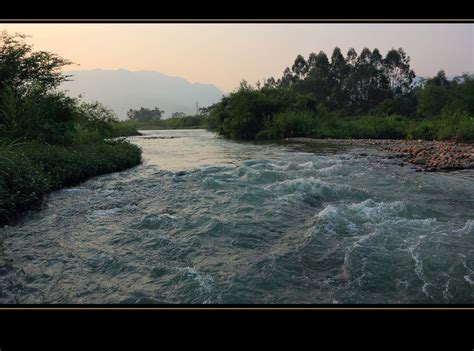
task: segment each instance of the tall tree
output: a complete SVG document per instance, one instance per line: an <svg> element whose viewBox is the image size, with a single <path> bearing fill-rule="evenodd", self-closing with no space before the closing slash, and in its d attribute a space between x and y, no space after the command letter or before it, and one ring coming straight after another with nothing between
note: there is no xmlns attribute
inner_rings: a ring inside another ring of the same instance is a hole
<svg viewBox="0 0 474 351"><path fill-rule="evenodd" d="M305 76L307 72L307 63L303 56L299 54L296 58L292 67L292 73L293 71L295 77L300 80L304 79Z"/></svg>
<svg viewBox="0 0 474 351"><path fill-rule="evenodd" d="M410 67L410 57L408 57L403 49L399 48L398 50L392 49L389 51L383 61L384 68L391 88L395 96L400 96L408 92L411 88L412 83L415 76L414 71Z"/></svg>
<svg viewBox="0 0 474 351"><path fill-rule="evenodd" d="M355 65L357 57L357 53L354 48L350 48L347 53L346 58L346 63L353 66Z"/></svg>
<svg viewBox="0 0 474 351"><path fill-rule="evenodd" d="M160 120L164 111L160 110L157 106L153 110L146 108L142 107L138 110L136 110L130 109L127 113L127 117L132 120L139 121L145 121Z"/></svg>
<svg viewBox="0 0 474 351"><path fill-rule="evenodd" d="M450 85L450 83L446 76L445 72L444 70L440 70L435 77L432 78L427 80L426 84L429 85L433 85L445 87L449 87Z"/></svg>
<svg viewBox="0 0 474 351"><path fill-rule="evenodd" d="M9 86L18 92L25 92L35 86L35 89L42 89L45 91L55 88L70 77L60 70L65 66L73 63L55 54L44 51L33 51L32 45L25 42L27 36L19 34L10 35L5 31L0 32L0 92L5 86Z"/></svg>
<svg viewBox="0 0 474 351"><path fill-rule="evenodd" d="M347 96L344 85L344 80L347 78L349 66L346 63L344 56L343 56L339 47L336 47L333 51L331 58L330 68L331 82L331 93L329 99L330 105L334 108L342 108L347 105Z"/></svg>
<svg viewBox="0 0 474 351"><path fill-rule="evenodd" d="M275 77L271 77L267 79L266 79L264 83L264 87L267 88L272 88L272 89L277 87L277 83L274 78Z"/></svg>
<svg viewBox="0 0 474 351"><path fill-rule="evenodd" d="M174 118L180 117L184 117L186 114L182 112L173 112L171 117Z"/></svg>
<svg viewBox="0 0 474 351"><path fill-rule="evenodd" d="M287 88L294 84L295 83L297 79L292 72L288 66L284 71L283 75L280 81L279 86L283 88Z"/></svg>
<svg viewBox="0 0 474 351"><path fill-rule="evenodd" d="M321 51L317 54L311 53L308 62L308 71L306 79L300 85L300 91L304 93L308 94L318 102L326 104L331 91L330 68L330 64L327 55Z"/></svg>

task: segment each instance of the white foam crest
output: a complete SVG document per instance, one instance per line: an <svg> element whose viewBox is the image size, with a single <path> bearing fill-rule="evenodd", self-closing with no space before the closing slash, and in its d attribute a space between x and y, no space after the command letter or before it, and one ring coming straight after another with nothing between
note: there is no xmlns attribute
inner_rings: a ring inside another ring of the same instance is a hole
<svg viewBox="0 0 474 351"><path fill-rule="evenodd" d="M122 208L110 208L112 209L101 210L97 210L92 213L93 216L106 216L114 214L120 211L121 211Z"/></svg>
<svg viewBox="0 0 474 351"><path fill-rule="evenodd" d="M356 241L347 249L346 250L342 267L342 277L345 279L349 279L350 274L349 269L350 261L350 257L353 251L358 248L362 246L363 243L378 233L379 232L375 230L359 237L360 238ZM365 274L364 272L362 276L358 278L359 283ZM365 268L365 262L363 267Z"/></svg>
<svg viewBox="0 0 474 351"><path fill-rule="evenodd" d="M431 285L426 279L423 268L423 262L418 252L414 250L418 248L422 238L423 240L426 236L424 235L419 235L417 243L409 247L408 250L411 255L411 256L415 262L415 268L414 270L417 275L422 282L423 282L422 291L427 297L431 297L430 296L427 290L428 286Z"/></svg>
<svg viewBox="0 0 474 351"><path fill-rule="evenodd" d="M297 165L300 167L298 168L305 169L313 169L314 167L314 165L312 161L310 161Z"/></svg>
<svg viewBox="0 0 474 351"><path fill-rule="evenodd" d="M255 176L259 174L259 171L247 166L243 165L239 166L241 167L238 167L237 173L241 180L248 180L250 176Z"/></svg>
<svg viewBox="0 0 474 351"><path fill-rule="evenodd" d="M202 182L203 182L203 184L207 186L212 188L213 187L217 187L225 183L221 181L212 177L205 177Z"/></svg>
<svg viewBox="0 0 474 351"><path fill-rule="evenodd" d="M468 274L464 276L465 281L469 283L472 287L474 285L474 281L472 278L471 280L471 275L474 275L474 271L470 269L467 265L466 260L466 256L462 254L460 254L462 261L461 259L462 264L466 270L467 270Z"/></svg>
<svg viewBox="0 0 474 351"><path fill-rule="evenodd" d="M399 225L407 224L426 225L432 223L436 219L408 219L399 217L401 212L405 209L404 203L400 201L390 202L377 202L369 199L362 202L342 205L328 205L315 215L318 220L314 228L317 233L320 229L324 229L327 234L334 234L338 231L352 235L358 235L361 225L369 225L369 229L372 225L393 224Z"/></svg>
<svg viewBox="0 0 474 351"><path fill-rule="evenodd" d="M159 217L164 217L175 220L179 218L178 217L174 215L167 213L162 213L164 214L160 214Z"/></svg>
<svg viewBox="0 0 474 351"><path fill-rule="evenodd" d="M449 300L453 297L451 296L453 295L449 294L449 285L451 280L448 278L446 282L444 291L443 292L443 296L446 301L451 301Z"/></svg>
<svg viewBox="0 0 474 351"><path fill-rule="evenodd" d="M199 286L207 292L210 292L212 287L213 281L213 279L211 275L206 274L202 274L195 270L194 268L188 266L183 268L178 268L179 271L185 273L187 276L192 278L198 282Z"/></svg>
<svg viewBox="0 0 474 351"><path fill-rule="evenodd" d="M283 164L270 163L266 165L269 167L267 168L281 171L293 170L297 170L299 169L299 165L291 161L290 161Z"/></svg>
<svg viewBox="0 0 474 351"><path fill-rule="evenodd" d="M376 202L372 199L368 199L362 202L351 204L348 209L355 211L364 217L369 221L379 221L385 219L391 215L397 215L405 209L405 205L402 201L386 202Z"/></svg>
<svg viewBox="0 0 474 351"><path fill-rule="evenodd" d="M464 278L466 281L467 282L472 286L474 286L474 280L471 279L469 275L465 275Z"/></svg>
<svg viewBox="0 0 474 351"><path fill-rule="evenodd" d="M325 208L317 213L316 216L317 217L321 219L326 218L333 218L337 216L338 214L338 209L333 205L327 205Z"/></svg>
<svg viewBox="0 0 474 351"><path fill-rule="evenodd" d="M327 182L323 181L318 178L310 177L306 177L304 178L298 178L290 179L278 182L264 186L264 190L284 192L302 192L306 194L321 194L323 190L338 191L349 191L354 188L344 184L339 184Z"/></svg>
<svg viewBox="0 0 474 351"><path fill-rule="evenodd" d="M323 229L326 236L332 236L337 234L336 230L340 222L345 220L344 218L340 218L339 210L335 206L331 205L327 205L324 209L317 213L315 217L318 219L316 224L311 228L307 235L310 236L314 233L319 233Z"/></svg>
<svg viewBox="0 0 474 351"><path fill-rule="evenodd" d="M334 174L341 169L342 169L342 164L340 163L336 163L330 166L318 169L317 172L322 175L329 175Z"/></svg>
<svg viewBox="0 0 474 351"><path fill-rule="evenodd" d="M464 234L468 234L469 235L474 234L474 220L467 220L466 223L463 228L460 229L456 231Z"/></svg>

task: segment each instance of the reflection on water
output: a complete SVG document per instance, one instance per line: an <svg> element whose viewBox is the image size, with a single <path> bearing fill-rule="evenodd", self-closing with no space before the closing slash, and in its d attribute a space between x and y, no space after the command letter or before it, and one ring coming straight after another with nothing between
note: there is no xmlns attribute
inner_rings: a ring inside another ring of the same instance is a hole
<svg viewBox="0 0 474 351"><path fill-rule="evenodd" d="M28 215L18 226L0 229L0 303L358 303L472 303L474 299L474 182L472 170L448 173L416 173L409 167L399 167L377 150L325 145L284 145L228 141L202 129L181 131L143 131L145 135L129 139L143 148L145 164L126 171L94 178L76 187L55 192L48 196L41 211Z"/></svg>
<svg viewBox="0 0 474 351"><path fill-rule="evenodd" d="M128 138L142 148L146 164L158 166L162 169L173 171L186 170L192 169L200 166L234 164L243 160L269 158L275 159L293 150L313 152L322 150L327 153L341 151L345 146L329 145L302 145L286 144L278 145L272 142L258 142L260 143L227 140L213 133L197 129L195 130L151 130L139 131L144 135Z"/></svg>

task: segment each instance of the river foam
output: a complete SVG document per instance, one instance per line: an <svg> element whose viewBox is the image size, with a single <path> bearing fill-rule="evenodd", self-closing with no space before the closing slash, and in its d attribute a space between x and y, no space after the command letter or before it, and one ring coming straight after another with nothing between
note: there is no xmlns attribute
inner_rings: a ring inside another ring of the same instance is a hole
<svg viewBox="0 0 474 351"><path fill-rule="evenodd" d="M474 296L473 178L467 171L458 175L422 174L386 162L377 152L364 148L367 157L360 157L361 149L298 145L283 146L273 144L239 143L217 138L205 131L165 131L151 133L152 139L130 138L144 148L145 164L126 171L94 178L76 187L55 192L49 195L41 211L32 214L15 226L0 229L0 303L339 303L472 303Z"/></svg>

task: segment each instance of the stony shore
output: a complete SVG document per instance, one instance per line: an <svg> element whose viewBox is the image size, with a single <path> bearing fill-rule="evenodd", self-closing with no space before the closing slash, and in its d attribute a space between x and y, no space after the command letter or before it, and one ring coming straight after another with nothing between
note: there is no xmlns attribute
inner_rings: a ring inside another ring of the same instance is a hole
<svg viewBox="0 0 474 351"><path fill-rule="evenodd" d="M463 169L474 168L474 144L459 143L451 141L402 140L380 139L323 139L301 138L288 138L284 140L290 142L331 144L352 145L365 146L372 145L390 153L389 158L398 158L418 166L421 171L445 171Z"/></svg>

